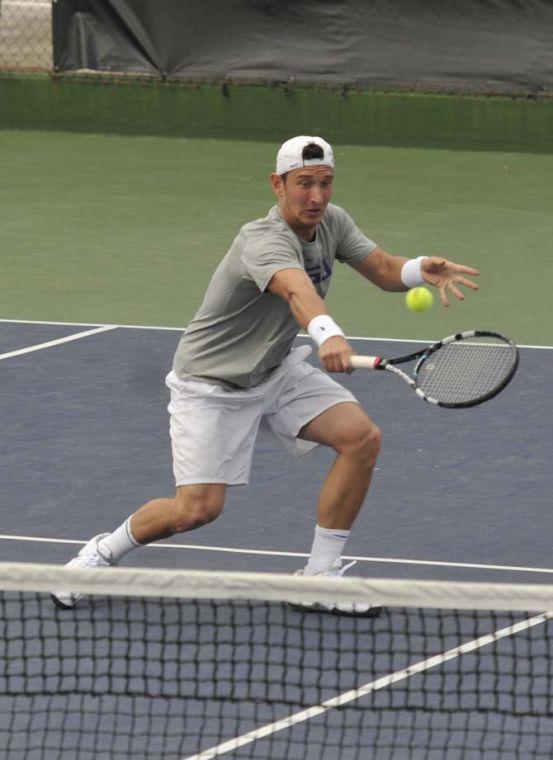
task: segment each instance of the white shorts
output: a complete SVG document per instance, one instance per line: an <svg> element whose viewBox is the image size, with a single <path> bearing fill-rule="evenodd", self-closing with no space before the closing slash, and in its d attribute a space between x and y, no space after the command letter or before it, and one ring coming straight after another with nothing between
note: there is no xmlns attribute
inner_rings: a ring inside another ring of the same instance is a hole
<svg viewBox="0 0 553 760"><path fill-rule="evenodd" d="M353 395L323 372L303 360L311 353L311 347L303 346L292 351L267 381L253 388L229 391L220 386L196 381L179 379L173 371L168 374L166 382L171 392L170 411L170 429L173 457L173 469L177 486L202 483L221 483L236 485L248 483L256 438L261 423L265 424L286 447L299 455L306 454L318 444L296 438L302 427L329 408L342 402L357 402Z"/></svg>

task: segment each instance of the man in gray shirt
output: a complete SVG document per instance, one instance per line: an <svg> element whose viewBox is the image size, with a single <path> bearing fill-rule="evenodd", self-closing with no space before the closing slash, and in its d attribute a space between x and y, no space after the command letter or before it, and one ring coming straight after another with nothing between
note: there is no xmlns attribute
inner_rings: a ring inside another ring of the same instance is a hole
<svg viewBox="0 0 553 760"><path fill-rule="evenodd" d="M214 520L222 511L227 486L248 483L254 445L260 425L266 425L284 445L301 454L321 443L334 449L337 457L322 486L311 553L302 575L342 576L341 556L354 521L368 492L380 445L380 431L349 391L332 379L328 373L351 371L352 347L327 311L324 301L336 259L350 265L372 283L387 291L401 291L424 283L437 287L445 307L450 293L463 300L460 284L475 290L477 286L464 275L477 275L479 271L436 257L405 258L390 255L363 234L345 211L331 203L335 161L331 146L320 137L299 136L285 142L278 152L275 172L269 177L278 202L266 216L243 226L210 281L204 300L180 341L167 382L171 391L170 424L176 490L175 497L155 499L143 506L114 531L93 538L68 565L84 567L115 565L130 549L195 528ZM292 349L298 326L306 330L316 345L324 372L305 361L309 348ZM323 608L343 614L377 614L377 609L335 602ZM73 607L81 595L60 591L52 595L58 606Z"/></svg>

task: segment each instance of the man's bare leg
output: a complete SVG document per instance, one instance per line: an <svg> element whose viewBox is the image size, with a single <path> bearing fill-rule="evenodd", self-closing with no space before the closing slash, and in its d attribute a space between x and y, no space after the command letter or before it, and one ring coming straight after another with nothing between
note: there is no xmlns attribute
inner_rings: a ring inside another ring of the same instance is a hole
<svg viewBox="0 0 553 760"><path fill-rule="evenodd" d="M299 433L300 438L330 446L337 452L337 457L326 478L321 489L318 507L318 521L321 526L328 528L350 529L363 503L369 489L380 446L380 431L360 406L353 402L345 402L332 407L306 425Z"/></svg>
<svg viewBox="0 0 553 760"><path fill-rule="evenodd" d="M344 402L330 408L302 428L299 437L332 447L338 454L321 488L317 512L318 521L306 573L311 574L330 570L343 551L351 528L368 492L380 447L380 431L359 405L353 402Z"/></svg>
<svg viewBox="0 0 553 760"><path fill-rule="evenodd" d="M174 498L161 498L150 501L137 511L112 533L96 536L87 543L75 558L68 563L70 566L87 567L114 565L118 563L125 554L141 545L167 537L179 532L192 530L215 519L222 512L226 486L222 484L201 484L178 487ZM52 592L51 597L57 606L64 608L72 608L82 599L82 593L61 590Z"/></svg>
<svg viewBox="0 0 553 760"><path fill-rule="evenodd" d="M181 486L177 488L174 498L157 498L145 504L112 533L101 537L98 542L98 549L113 564L118 563L128 552L141 545L147 544L183 532L193 530L217 518L222 511L225 497L226 484L198 484Z"/></svg>
<svg viewBox="0 0 553 760"><path fill-rule="evenodd" d="M223 509L226 488L226 484L198 484L178 487L174 498L158 498L147 503L131 516L130 523L132 534L138 543L145 544L169 537L177 533L193 530L217 518Z"/></svg>

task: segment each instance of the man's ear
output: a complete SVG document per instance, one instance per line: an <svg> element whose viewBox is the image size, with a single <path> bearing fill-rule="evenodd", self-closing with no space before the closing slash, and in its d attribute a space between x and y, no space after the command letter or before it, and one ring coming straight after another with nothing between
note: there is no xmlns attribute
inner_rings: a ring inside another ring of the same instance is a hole
<svg viewBox="0 0 553 760"><path fill-rule="evenodd" d="M270 182L274 193L279 197L282 193L283 188L284 184L283 180L281 176L273 172L270 175Z"/></svg>

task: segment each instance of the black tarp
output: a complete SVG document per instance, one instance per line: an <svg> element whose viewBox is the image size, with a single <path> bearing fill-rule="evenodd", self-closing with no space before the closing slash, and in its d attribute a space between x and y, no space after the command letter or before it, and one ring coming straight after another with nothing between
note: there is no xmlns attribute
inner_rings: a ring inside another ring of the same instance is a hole
<svg viewBox="0 0 553 760"><path fill-rule="evenodd" d="M553 93L553 0L57 0L53 6L55 70L89 70L136 73L197 80L216 80L347 84L365 87L392 87L436 91Z"/></svg>

